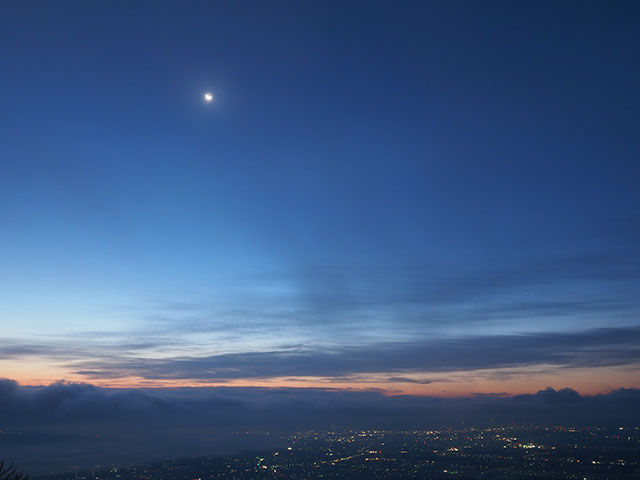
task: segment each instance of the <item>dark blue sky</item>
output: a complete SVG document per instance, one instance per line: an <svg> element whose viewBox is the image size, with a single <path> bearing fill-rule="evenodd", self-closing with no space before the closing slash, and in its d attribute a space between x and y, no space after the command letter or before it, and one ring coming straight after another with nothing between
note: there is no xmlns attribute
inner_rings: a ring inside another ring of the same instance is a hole
<svg viewBox="0 0 640 480"><path fill-rule="evenodd" d="M590 393L637 384L638 351L633 342L640 322L640 142L638 113L640 109L640 10L635 2L138 2L4 2L0 7L0 230L0 321L5 332L1 373L27 384L63 379L144 384L164 377L185 383L242 381L244 385L333 382L340 385L427 389L422 393L492 391L501 377L470 371L512 368L502 390L515 393L540 389L562 368L560 384ZM440 355L451 343L461 350L459 362ZM615 369L599 381L588 367ZM246 372L246 365L255 359L268 367ZM372 369L361 367L370 359L389 359ZM471 376L482 380L470 390L462 386ZM214 104L201 101L205 91L216 93ZM436 353L403 358L412 350ZM524 344L531 354L513 356ZM493 344L502 349L487 359ZM408 382L388 381L396 374ZM346 367L333 372L334 361Z"/></svg>

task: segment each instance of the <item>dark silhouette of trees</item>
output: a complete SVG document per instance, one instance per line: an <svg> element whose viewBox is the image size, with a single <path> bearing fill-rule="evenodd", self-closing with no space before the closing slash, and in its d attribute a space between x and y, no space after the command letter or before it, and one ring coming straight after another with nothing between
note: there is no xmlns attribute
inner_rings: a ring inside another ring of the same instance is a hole
<svg viewBox="0 0 640 480"><path fill-rule="evenodd" d="M16 465L12 463L7 465L3 460L0 460L0 480L29 480L29 476L18 470Z"/></svg>

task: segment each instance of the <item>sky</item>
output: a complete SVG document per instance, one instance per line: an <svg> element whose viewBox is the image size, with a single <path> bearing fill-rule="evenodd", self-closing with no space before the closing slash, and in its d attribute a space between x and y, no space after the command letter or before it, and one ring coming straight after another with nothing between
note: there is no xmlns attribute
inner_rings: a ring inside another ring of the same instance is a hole
<svg viewBox="0 0 640 480"><path fill-rule="evenodd" d="M0 4L0 329L0 402L15 402L15 392L94 392L99 395L166 395L188 405L192 395L248 396L259 404L278 392L310 398L375 398L397 413L408 408L401 402L433 402L444 397L460 406L481 394L512 398L544 392L569 392L581 399L630 394L640 389L640 122L639 4L632 2L142 2L6 2ZM216 101L204 102L204 92L213 92Z"/></svg>

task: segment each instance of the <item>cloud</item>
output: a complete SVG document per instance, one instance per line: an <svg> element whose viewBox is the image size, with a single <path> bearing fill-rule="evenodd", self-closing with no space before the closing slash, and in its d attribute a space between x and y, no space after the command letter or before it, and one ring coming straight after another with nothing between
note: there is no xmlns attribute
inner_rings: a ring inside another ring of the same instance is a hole
<svg viewBox="0 0 640 480"><path fill-rule="evenodd" d="M640 327L604 328L572 333L566 332L515 335L495 335L473 336L427 341L399 342L380 342L364 346L337 346L330 348L297 348L257 352L245 352L197 357L186 356L162 359L112 357L88 361L77 361L75 372L91 378L136 376L148 379L196 379L216 381L228 379L313 376L318 377L338 377L368 373L433 372L452 372L545 364L566 367L594 367L632 365L640 364Z"/></svg>
<svg viewBox="0 0 640 480"><path fill-rule="evenodd" d="M385 379L385 382L394 383L409 383L422 384L424 385L433 383L433 381L432 380L424 379L417 379L406 377L401 377L397 376L395 377L389 377Z"/></svg>
<svg viewBox="0 0 640 480"><path fill-rule="evenodd" d="M517 265L469 266L448 269L441 265L310 267L254 278L236 291L230 288L230 300L226 303L188 301L184 299L160 300L149 305L125 307L142 323L120 332L80 332L60 338L0 339L0 357L5 361L36 357L62 365L88 379L109 378L136 375L149 379L184 379L225 381L238 378L265 378L273 376L308 376L335 377L374 373L411 378L412 372L449 371L548 364L580 367L635 364L639 361L638 334L637 319L640 308L640 265L637 259L614 253L549 258ZM561 327L577 333L551 332ZM591 327L611 325L603 330ZM284 347L283 342L299 344Z"/></svg>
<svg viewBox="0 0 640 480"><path fill-rule="evenodd" d="M144 330L180 336L191 333L215 332L236 339L293 330L315 337L332 337L336 324L351 336L359 335L364 328L385 330L390 337L403 328L422 336L455 326L465 327L485 322L501 322L504 328L526 328L534 318L538 324L536 328L548 328L557 319L592 320L598 324L628 324L636 320L640 309L640 252L603 252L586 254L542 257L523 261L496 261L491 264L423 263L352 265L293 265L290 270L250 275L223 289L215 298L195 300L158 300L146 306L130 306L131 313L146 320Z"/></svg>
<svg viewBox="0 0 640 480"><path fill-rule="evenodd" d="M539 391L535 394L528 394L518 395L513 398L517 401L524 402L540 402L544 404L558 404L569 405L579 403L583 400L578 392L570 388L561 389L557 391L550 387Z"/></svg>
<svg viewBox="0 0 640 480"><path fill-rule="evenodd" d="M597 302L606 302L622 297L639 307L627 290L637 290L640 279L640 263L637 255L630 253L602 252L541 258L527 261L478 266L437 264L358 267L309 267L289 275L283 274L275 275L267 280L296 286L293 291L302 296L303 302L314 306L319 304L322 309L353 309L364 306L417 305L441 307L464 303L478 304L477 300L492 297L504 298L506 293L515 293L526 288L527 292L555 289L551 297L526 302L510 295L522 309L525 305L535 312L538 305L552 305L566 313L578 305L590 306L590 301L584 297L574 298L568 297L556 288L563 285L565 290L573 291L577 287L579 291L585 291L596 285L606 299L596 298Z"/></svg>

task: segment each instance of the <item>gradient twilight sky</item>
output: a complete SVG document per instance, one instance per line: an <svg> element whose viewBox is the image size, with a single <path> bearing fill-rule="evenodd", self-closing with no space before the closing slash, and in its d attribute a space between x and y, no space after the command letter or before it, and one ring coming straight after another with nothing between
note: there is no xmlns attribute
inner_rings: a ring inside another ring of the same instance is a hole
<svg viewBox="0 0 640 480"><path fill-rule="evenodd" d="M4 1L0 6L0 376L32 386L65 379L105 386L317 386L443 396L504 392L514 394L569 386L586 395L640 385L640 35L640 9L637 2L32 2ZM217 97L210 105L202 101L207 90Z"/></svg>

